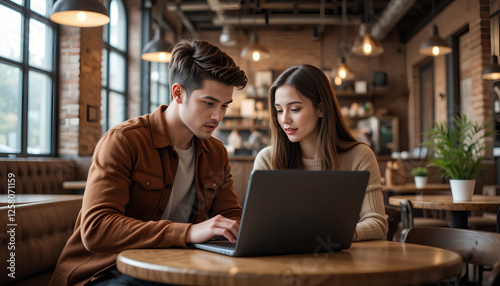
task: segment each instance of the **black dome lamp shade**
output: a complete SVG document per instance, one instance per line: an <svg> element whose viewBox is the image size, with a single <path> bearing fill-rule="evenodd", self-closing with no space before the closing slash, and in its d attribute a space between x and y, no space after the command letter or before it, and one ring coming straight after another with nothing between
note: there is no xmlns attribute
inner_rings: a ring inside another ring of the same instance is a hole
<svg viewBox="0 0 500 286"><path fill-rule="evenodd" d="M53 7L51 16L49 17L52 21L63 25L79 27L96 27L108 24L110 20L108 12L105 6L98 0L58 0Z"/></svg>

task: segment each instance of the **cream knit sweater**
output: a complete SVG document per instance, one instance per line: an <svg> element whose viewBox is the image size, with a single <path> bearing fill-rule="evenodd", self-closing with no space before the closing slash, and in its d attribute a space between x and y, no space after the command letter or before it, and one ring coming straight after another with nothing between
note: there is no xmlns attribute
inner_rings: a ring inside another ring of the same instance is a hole
<svg viewBox="0 0 500 286"><path fill-rule="evenodd" d="M388 223L385 217L385 209L383 199L379 168L373 151L367 146L363 144L359 144L348 152L338 154L339 164L339 170L361 170L370 172L370 176L364 199L360 213L360 219L356 227L356 241L364 240L383 239L385 241L388 229ZM272 147L266 147L258 153L254 163L254 169L259 170L271 170L271 155ZM321 159L302 159L306 170L321 170Z"/></svg>

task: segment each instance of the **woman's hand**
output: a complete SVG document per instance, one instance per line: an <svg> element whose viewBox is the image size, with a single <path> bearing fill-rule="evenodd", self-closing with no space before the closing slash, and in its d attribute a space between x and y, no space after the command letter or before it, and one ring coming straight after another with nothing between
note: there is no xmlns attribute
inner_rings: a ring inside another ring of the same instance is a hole
<svg viewBox="0 0 500 286"><path fill-rule="evenodd" d="M231 242L235 244L239 229L239 222L237 221L226 218L221 215L218 215L201 223L191 225L188 230L186 236L186 243L199 243L204 242L216 236L223 236Z"/></svg>

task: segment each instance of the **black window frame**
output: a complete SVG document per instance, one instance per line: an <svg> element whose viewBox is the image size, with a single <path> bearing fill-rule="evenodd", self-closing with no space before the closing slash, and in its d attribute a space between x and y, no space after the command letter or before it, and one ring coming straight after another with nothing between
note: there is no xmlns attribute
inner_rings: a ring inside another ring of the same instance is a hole
<svg viewBox="0 0 500 286"><path fill-rule="evenodd" d="M58 157L59 109L59 59L57 51L59 51L59 29L57 24L53 22L46 16L41 15L36 12L30 10L31 2L37 0L24 0L24 5L20 5L11 1L4 1L0 4L19 13L23 16L21 34L22 60L19 62L0 56L0 63L20 68L21 72L21 104L22 108L21 113L21 149L19 153L0 153L0 157ZM34 71L49 76L52 81L52 105L50 117L51 121L50 152L46 154L29 154L27 150L28 148L28 103L29 81L29 71ZM53 43L52 54L52 65L51 72L35 67L29 65L29 43L30 19L36 20L51 28L53 32L52 39Z"/></svg>

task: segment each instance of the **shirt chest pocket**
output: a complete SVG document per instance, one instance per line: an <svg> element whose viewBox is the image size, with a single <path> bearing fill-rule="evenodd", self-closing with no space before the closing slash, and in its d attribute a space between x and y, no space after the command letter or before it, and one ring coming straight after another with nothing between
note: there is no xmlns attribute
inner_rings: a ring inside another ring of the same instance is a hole
<svg viewBox="0 0 500 286"><path fill-rule="evenodd" d="M152 190L163 189L164 182L163 178L158 177L154 175L145 172L139 171L135 171L133 175L133 182L139 185L145 190Z"/></svg>
<svg viewBox="0 0 500 286"><path fill-rule="evenodd" d="M130 190L130 195L129 206L137 207L138 208L145 207L149 208L153 207L157 205L160 199L164 186L164 179L148 173L140 171L134 171L132 178L132 184Z"/></svg>
<svg viewBox="0 0 500 286"><path fill-rule="evenodd" d="M201 179L204 196L207 200L207 204L209 207L212 203L219 189L224 182L224 176L216 176L218 177L213 177L202 180Z"/></svg>

